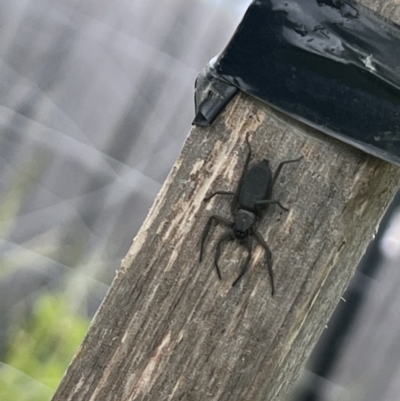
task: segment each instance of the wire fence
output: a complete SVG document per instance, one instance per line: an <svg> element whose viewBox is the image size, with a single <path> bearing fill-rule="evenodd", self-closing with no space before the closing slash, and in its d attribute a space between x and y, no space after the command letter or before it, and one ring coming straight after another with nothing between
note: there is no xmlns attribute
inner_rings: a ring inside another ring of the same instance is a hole
<svg viewBox="0 0 400 401"><path fill-rule="evenodd" d="M0 400L44 400L50 397L59 380L60 373L53 380L50 372L62 372L79 343L87 325L103 298L130 244L178 154L188 132L194 115L193 88L195 78L204 65L228 43L249 1L153 0L116 0L112 2L64 0L3 0L1 5L0 44L0 229ZM388 267L381 276L376 272L375 290L366 293L361 314L353 331L346 334L352 341L342 342L336 367L326 376L311 365L302 383L309 389L296 397L306 400L329 400L346 392L350 383L363 383L363 391L373 383L359 379L371 374L378 383L363 400L395 400L400 386L396 339L398 331L392 301L397 299L399 218L396 218L384 239L381 250L375 247L370 259L383 252L384 258L377 263ZM389 334L380 343L387 359L376 357L377 364L362 362L360 347L350 353L349 343L377 344L382 332L374 334L374 327L384 327ZM46 352L48 357L55 358L51 342L64 340L69 337L74 338L58 351L64 360L36 376L32 372L43 369L32 363ZM324 338L318 351L320 355L332 346L334 340ZM389 311L389 320L376 319ZM48 344L37 354L39 344ZM331 326L340 326L339 318ZM380 296L387 289L388 298ZM375 311L372 319L368 311Z"/></svg>

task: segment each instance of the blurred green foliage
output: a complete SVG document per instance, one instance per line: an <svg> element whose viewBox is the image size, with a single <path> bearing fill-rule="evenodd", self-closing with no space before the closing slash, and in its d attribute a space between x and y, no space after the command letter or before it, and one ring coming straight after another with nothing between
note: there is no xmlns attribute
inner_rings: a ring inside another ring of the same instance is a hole
<svg viewBox="0 0 400 401"><path fill-rule="evenodd" d="M12 334L4 363L0 363L0 401L48 401L56 389L68 365L83 339L90 323L89 319L82 317L71 306L67 296L57 293L45 293L35 303L32 315L23 322L19 321L14 324L15 330L11 330Z"/></svg>
<svg viewBox="0 0 400 401"><path fill-rule="evenodd" d="M90 320L78 312L85 307L88 291L95 285L102 288L97 293L102 294L105 290L103 285L99 284L97 280L91 278L94 270L103 266L103 253L93 257L90 263L82 262L86 237L81 236L77 239L75 234L71 242L58 247L57 226L39 236L31 238L29 243L18 244L14 247L6 246L7 254L0 254L0 277L4 283L19 271L39 270L51 266L58 266L71 267L70 274L64 276L64 286L57 292L50 292L44 284L41 290L33 286L34 290L22 295L20 301L13 302L11 311L0 305L0 313L7 314L7 318L0 319L1 323L7 322L7 327L0 327L3 332L7 333L8 341L5 348L5 355L1 348L0 373L0 401L46 401L50 400L60 382L65 371L87 332ZM19 213L24 213L24 206L34 195L52 158L45 149L33 153L15 174L9 186L0 194L0 246L14 242L9 238L18 222ZM9 316L12 321L8 328ZM61 278L61 270L57 272ZM33 301L30 306L28 299Z"/></svg>

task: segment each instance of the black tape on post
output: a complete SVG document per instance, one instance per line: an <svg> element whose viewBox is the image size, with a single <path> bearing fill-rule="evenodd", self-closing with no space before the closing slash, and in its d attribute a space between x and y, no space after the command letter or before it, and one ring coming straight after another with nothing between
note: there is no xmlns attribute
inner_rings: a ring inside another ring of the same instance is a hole
<svg viewBox="0 0 400 401"><path fill-rule="evenodd" d="M210 125L238 89L295 118L328 134L378 157L400 165L400 27L392 23L356 2L337 0L257 0L252 3L226 49L200 75L197 82L195 124ZM214 99L218 99L217 106Z"/></svg>

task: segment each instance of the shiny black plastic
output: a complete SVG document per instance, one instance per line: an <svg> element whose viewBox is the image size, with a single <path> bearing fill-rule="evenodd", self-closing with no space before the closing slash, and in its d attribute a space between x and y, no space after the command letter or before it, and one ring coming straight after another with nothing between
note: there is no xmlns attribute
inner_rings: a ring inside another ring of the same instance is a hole
<svg viewBox="0 0 400 401"><path fill-rule="evenodd" d="M202 71L196 79L195 90L195 106L196 114L192 124L203 126L210 126L218 115L238 90L236 87L225 81L214 72L212 60Z"/></svg>
<svg viewBox="0 0 400 401"><path fill-rule="evenodd" d="M215 63L213 73L236 87L293 117L326 133L376 156L400 165L400 27L384 19L363 6L352 1L332 0L256 0L250 6L231 41Z"/></svg>

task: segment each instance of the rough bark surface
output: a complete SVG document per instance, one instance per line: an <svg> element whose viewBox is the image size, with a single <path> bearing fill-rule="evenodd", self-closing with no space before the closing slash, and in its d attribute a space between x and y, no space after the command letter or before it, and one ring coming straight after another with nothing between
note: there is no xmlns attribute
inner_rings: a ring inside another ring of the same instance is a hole
<svg viewBox="0 0 400 401"><path fill-rule="evenodd" d="M235 98L211 128L193 128L173 169L153 205L84 341L54 397L53 401L80 400L280 400L286 395L340 298L377 227L379 221L400 183L400 172L398 168L310 129L273 111L242 94ZM226 245L221 257L222 281L218 280L213 264L216 242L226 228L219 225L212 231L206 245L205 261L199 263L199 238L207 220L212 213L231 218L229 197L217 196L209 202L202 202L205 196L218 189L232 190L237 185L247 152L245 137L249 131L254 161L268 158L274 171L279 161L304 156L301 162L285 165L274 189L273 197L291 209L285 213L273 204L257 226L273 253L276 294L272 296L262 248L255 245L250 269L236 288L231 286L247 253L236 241Z"/></svg>

